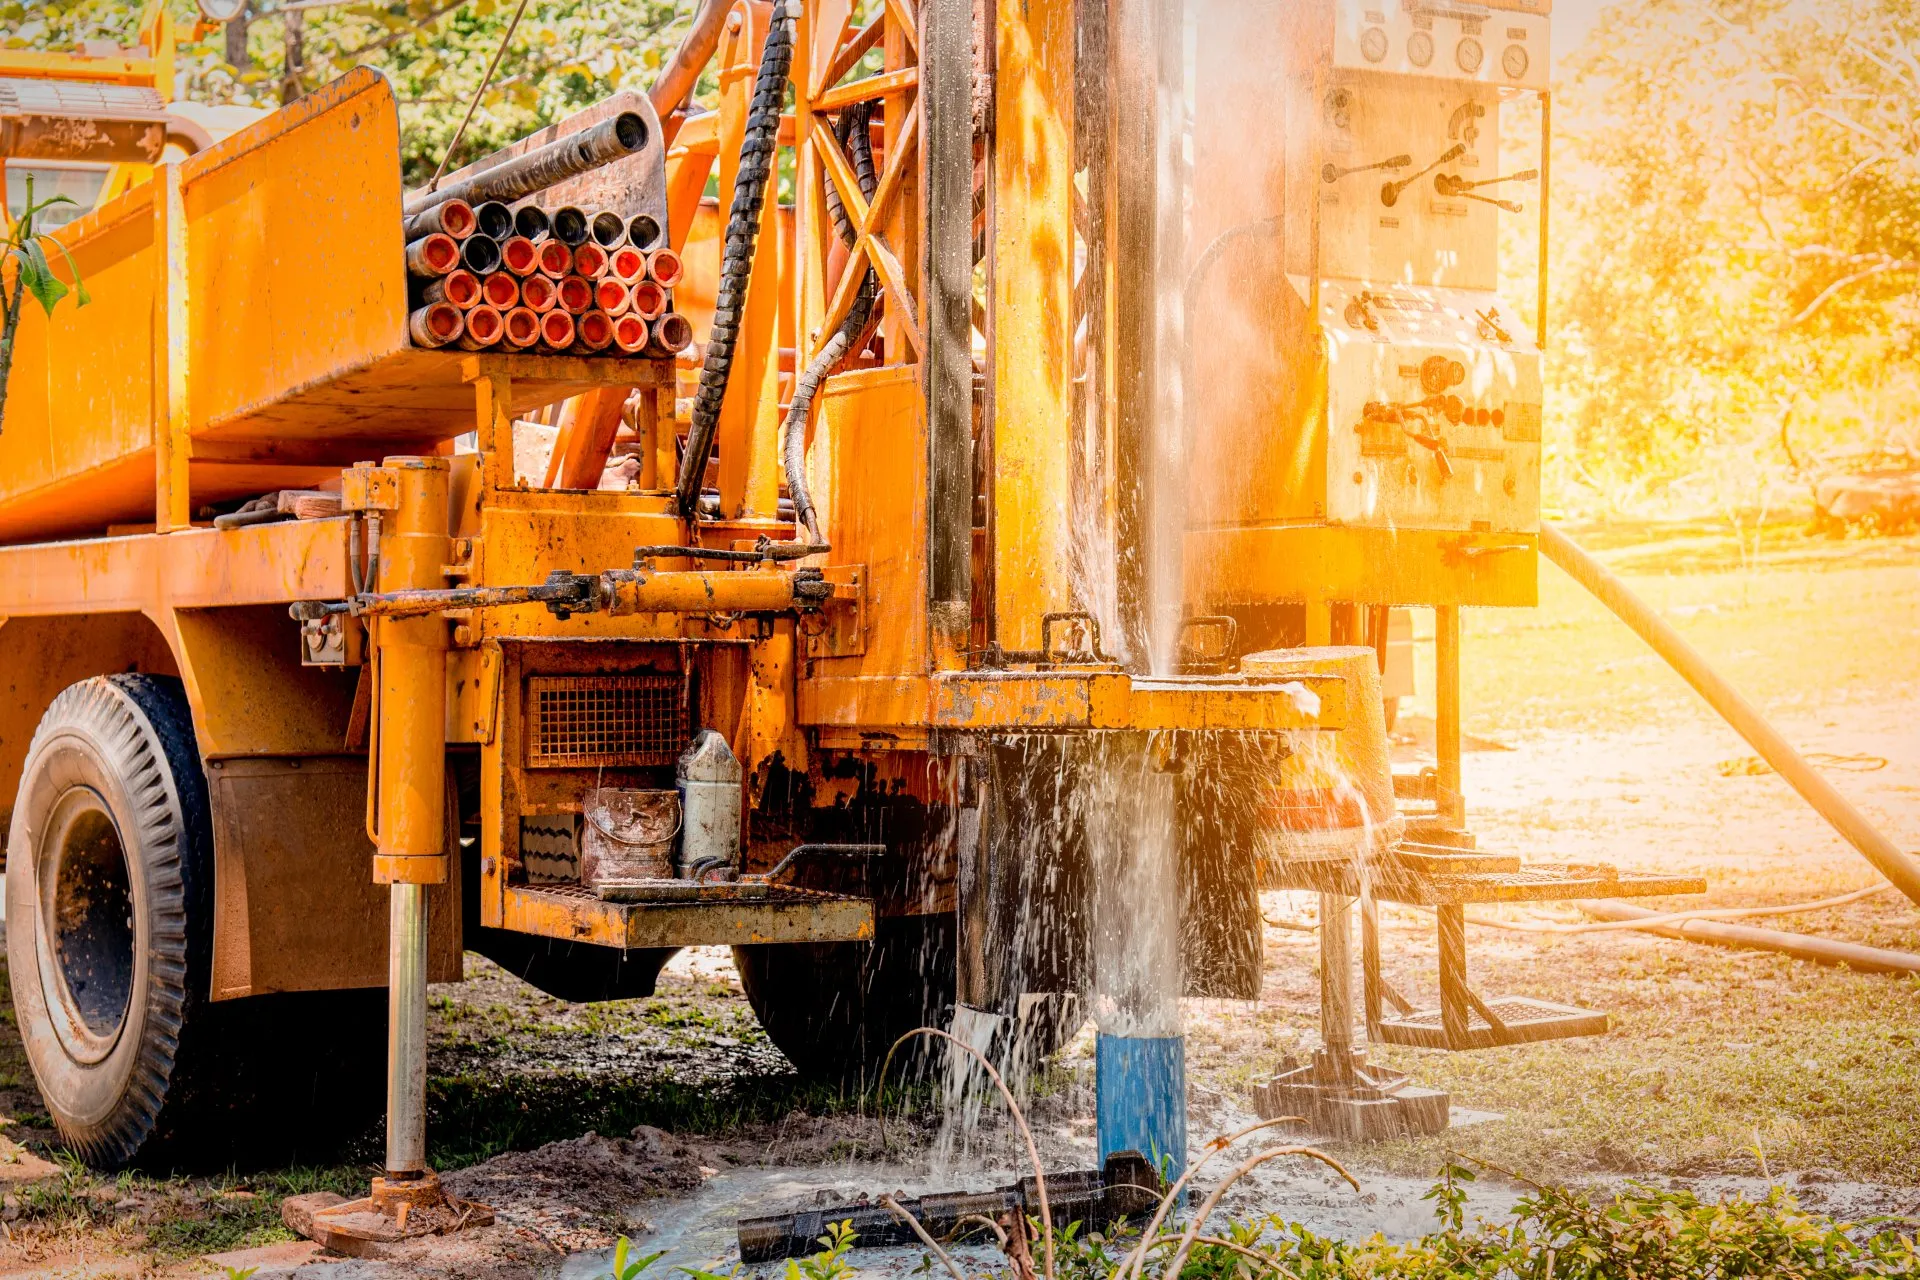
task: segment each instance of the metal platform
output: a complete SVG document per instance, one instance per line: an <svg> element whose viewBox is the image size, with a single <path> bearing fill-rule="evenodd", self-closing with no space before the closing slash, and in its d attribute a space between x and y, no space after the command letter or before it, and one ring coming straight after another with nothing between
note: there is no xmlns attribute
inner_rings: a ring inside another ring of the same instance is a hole
<svg viewBox="0 0 1920 1280"><path fill-rule="evenodd" d="M506 886L503 927L550 938L589 940L632 948L871 940L875 929L872 900L825 893L781 884L741 882L696 885L690 882L646 900L611 901L580 885Z"/></svg>

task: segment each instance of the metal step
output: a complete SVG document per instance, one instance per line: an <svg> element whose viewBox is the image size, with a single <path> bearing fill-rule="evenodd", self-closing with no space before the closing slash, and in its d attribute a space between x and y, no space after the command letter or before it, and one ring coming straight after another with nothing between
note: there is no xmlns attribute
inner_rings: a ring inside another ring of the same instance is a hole
<svg viewBox="0 0 1920 1280"><path fill-rule="evenodd" d="M1499 1026L1489 1022L1479 1009L1468 1008L1464 1038L1449 1038L1440 1009L1428 1009L1382 1018L1370 1031L1371 1038L1391 1044L1432 1049L1470 1050L1602 1034L1610 1028L1606 1013L1520 996L1504 996L1487 999L1483 1006L1497 1018Z"/></svg>

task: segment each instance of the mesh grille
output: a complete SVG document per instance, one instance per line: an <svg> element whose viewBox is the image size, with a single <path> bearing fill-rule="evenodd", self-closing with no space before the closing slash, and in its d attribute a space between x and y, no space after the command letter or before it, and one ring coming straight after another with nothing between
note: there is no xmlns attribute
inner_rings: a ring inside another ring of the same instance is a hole
<svg viewBox="0 0 1920 1280"><path fill-rule="evenodd" d="M674 764L689 734L682 680L676 676L584 676L580 677L530 677L527 682L528 728L525 760L529 767L648 767Z"/></svg>

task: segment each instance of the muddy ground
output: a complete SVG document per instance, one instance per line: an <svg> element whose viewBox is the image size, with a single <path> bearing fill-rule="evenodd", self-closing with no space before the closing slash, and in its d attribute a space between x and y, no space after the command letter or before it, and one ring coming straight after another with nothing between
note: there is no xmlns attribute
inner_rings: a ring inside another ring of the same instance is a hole
<svg viewBox="0 0 1920 1280"><path fill-rule="evenodd" d="M284 1196L319 1189L358 1192L378 1158L378 1129L346 1138L320 1164L180 1177L92 1177L59 1151L41 1113L6 1009L0 1029L0 1275L219 1275L251 1264L268 1276L601 1274L612 1237L624 1232L675 1264L725 1269L733 1216L796 1207L815 1195L995 1183L1017 1164L1005 1123L956 1138L923 1097L883 1128L863 1101L801 1084L758 1030L723 951L679 956L651 1000L582 1007L550 1001L474 958L467 983L434 989L432 1156L463 1188L500 1208L500 1223L468 1246L385 1267L309 1259L278 1223ZM1876 976L1633 934L1544 935L1471 928L1474 979L1484 992L1528 994L1607 1010L1615 1021L1607 1036L1459 1056L1390 1049L1379 1056L1452 1094L1463 1123L1439 1139L1331 1148L1361 1176L1362 1197L1316 1169L1276 1170L1237 1199L1239 1211L1281 1212L1333 1232L1415 1234L1431 1221L1420 1193L1452 1151L1544 1180L1674 1179L1714 1192L1788 1180L1809 1205L1845 1215L1920 1211L1920 1123L1911 1104L1920 1070L1920 979ZM1466 631L1467 794L1482 846L1550 859L1704 875L1711 905L1773 904L1823 897L1872 883L1874 877L1680 681L1555 571L1543 568L1541 609L1469 615ZM1834 781L1905 848L1920 846L1920 539L1832 542L1781 531L1747 564L1714 528L1589 531L1588 537L1806 750L1824 753ZM1313 1043L1318 1009L1311 900L1270 894L1266 986L1258 1003L1189 1002L1190 1069L1196 1138L1246 1118L1250 1084ZM1091 1036L1085 1032L1035 1086L1031 1113L1049 1164L1084 1165L1092 1154ZM1837 910L1767 923L1885 947L1920 951L1920 915L1890 891ZM1433 994L1433 920L1413 910L1386 910L1387 976L1416 999ZM1409 762L1431 741L1431 687L1424 674L1395 746ZM1520 922L1576 919L1567 908L1476 910ZM1504 1209L1517 1189L1496 1176L1479 1184L1483 1212Z"/></svg>

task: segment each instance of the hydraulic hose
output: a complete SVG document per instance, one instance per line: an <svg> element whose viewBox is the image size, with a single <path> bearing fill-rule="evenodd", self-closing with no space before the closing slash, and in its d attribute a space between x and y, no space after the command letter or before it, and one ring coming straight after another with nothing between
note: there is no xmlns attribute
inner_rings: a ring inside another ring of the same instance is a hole
<svg viewBox="0 0 1920 1280"><path fill-rule="evenodd" d="M1642 638L1698 692L1825 820L1908 898L1920 904L1920 866L1875 827L1785 740L1783 736L1664 619L1562 532L1543 521L1540 532L1541 551L1604 604Z"/></svg>
<svg viewBox="0 0 1920 1280"><path fill-rule="evenodd" d="M782 106L792 61L795 32L790 0L776 0L761 56L741 147L724 243L712 325L692 412L689 436L677 485L677 507L684 518L694 519L728 381L768 186L771 179Z"/></svg>
<svg viewBox="0 0 1920 1280"><path fill-rule="evenodd" d="M817 544L822 541L805 471L805 432L818 386L850 350L871 321L878 294L877 272L868 266L844 321L820 352L796 378L782 435L783 464L795 515L804 527L809 542ZM856 179L865 198L871 199L877 185L869 132L871 103L858 103L844 112L837 131L849 148ZM830 178L826 190L827 209L843 242L851 249L857 237L836 186Z"/></svg>

